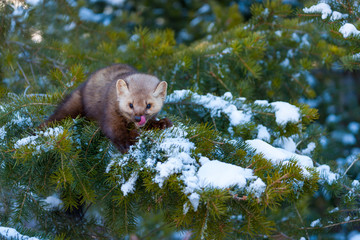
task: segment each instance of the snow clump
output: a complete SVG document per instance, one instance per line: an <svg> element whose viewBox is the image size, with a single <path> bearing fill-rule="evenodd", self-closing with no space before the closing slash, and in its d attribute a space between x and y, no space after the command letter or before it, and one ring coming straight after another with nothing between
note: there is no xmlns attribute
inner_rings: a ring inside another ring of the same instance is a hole
<svg viewBox="0 0 360 240"><path fill-rule="evenodd" d="M305 149L302 150L302 154L309 155L310 155L312 151L316 148L316 144L314 142L310 142Z"/></svg>
<svg viewBox="0 0 360 240"><path fill-rule="evenodd" d="M320 219L318 219L314 221L309 225L312 227L321 227L322 225L320 221Z"/></svg>
<svg viewBox="0 0 360 240"><path fill-rule="evenodd" d="M121 190L123 193L125 197L128 193L132 193L134 190L134 186L138 177L138 173L137 172L133 172L131 176L128 181L121 186Z"/></svg>
<svg viewBox="0 0 360 240"><path fill-rule="evenodd" d="M338 173L334 173L330 171L330 167L327 165L319 165L321 166L317 167L317 171L318 171L320 175L320 179L319 182L323 184L323 183L327 182L330 186L332 184L340 177Z"/></svg>
<svg viewBox="0 0 360 240"><path fill-rule="evenodd" d="M20 234L16 229L7 227L1 227L0 225L0 236L2 236L6 238L7 239L18 239L35 240L39 240L39 238L34 237L30 237Z"/></svg>
<svg viewBox="0 0 360 240"><path fill-rule="evenodd" d="M284 165L290 163L291 158L292 159L296 161L298 166L302 168L302 172L305 177L309 177L311 175L310 174L306 168L311 168L313 167L313 163L311 158L307 156L297 154L286 150L281 148L277 148L263 141L258 139L253 139L255 140L246 140L245 142L254 149L256 154L262 154L263 156L274 164L279 164Z"/></svg>
<svg viewBox="0 0 360 240"><path fill-rule="evenodd" d="M319 3L316 5L314 5L308 8L304 8L303 11L306 13L321 13L322 15L322 19L326 19L330 14L331 16L332 11L330 6L326 3Z"/></svg>
<svg viewBox="0 0 360 240"><path fill-rule="evenodd" d="M0 140L3 140L5 137L7 133L5 129L5 126L2 126L0 129Z"/></svg>
<svg viewBox="0 0 360 240"><path fill-rule="evenodd" d="M345 23L344 25L340 27L339 32L344 36L342 37L347 38L351 36L355 36L355 37L360 35L360 31L356 29L356 28L353 24L349 23Z"/></svg>
<svg viewBox="0 0 360 240"><path fill-rule="evenodd" d="M283 102L280 101L276 102L269 103L273 108L274 106L275 112L276 121L278 125L285 125L289 122L293 122L295 123L300 121L300 115L299 108L286 102Z"/></svg>
<svg viewBox="0 0 360 240"><path fill-rule="evenodd" d="M258 133L257 135L257 139L263 140L267 142L269 142L271 137L269 132L268 131L266 127L260 124L260 125L257 126Z"/></svg>
<svg viewBox="0 0 360 240"><path fill-rule="evenodd" d="M202 188L210 187L221 188L226 188L233 185L237 185L238 187L243 188L246 186L246 179L251 179L255 178L251 169L245 169L238 166L222 162L215 160L211 161L203 156L202 165L199 169L197 174L199 179L199 186Z"/></svg>
<svg viewBox="0 0 360 240"><path fill-rule="evenodd" d="M285 126L288 122L291 122L296 123L300 121L300 117L301 117L299 108L293 105L286 102L279 101L270 103L269 104L267 100L257 100L253 103L263 107L271 106L275 111L275 113L276 123L281 126Z"/></svg>
<svg viewBox="0 0 360 240"><path fill-rule="evenodd" d="M49 196L41 202L45 203L43 204L45 205L44 208L48 210L56 209L60 209L62 207L63 203L62 201L57 194L52 194L54 195Z"/></svg>

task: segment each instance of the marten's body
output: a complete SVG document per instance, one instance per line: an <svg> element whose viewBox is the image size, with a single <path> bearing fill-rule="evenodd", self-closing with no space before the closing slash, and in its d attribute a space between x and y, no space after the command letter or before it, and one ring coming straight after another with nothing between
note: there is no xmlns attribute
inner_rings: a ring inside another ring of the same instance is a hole
<svg viewBox="0 0 360 240"><path fill-rule="evenodd" d="M172 126L171 121L166 118L156 121L155 118L157 114L161 109L167 93L167 83L163 81L161 82L154 76L137 72L135 69L127 65L117 64L99 70L95 72L81 85L70 94L59 106L56 110L42 126L45 126L52 122L61 120L69 116L74 118L80 115L90 118L98 122L102 131L115 145L122 153L126 152L135 141L138 134L138 128L146 125L147 128L158 128L163 129Z"/></svg>

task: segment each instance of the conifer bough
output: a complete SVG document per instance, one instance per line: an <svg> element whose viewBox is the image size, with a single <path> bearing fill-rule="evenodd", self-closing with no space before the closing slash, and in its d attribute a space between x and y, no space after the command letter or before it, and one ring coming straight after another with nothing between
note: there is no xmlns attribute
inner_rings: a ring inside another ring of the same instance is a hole
<svg viewBox="0 0 360 240"><path fill-rule="evenodd" d="M0 225L9 227L0 231L3 236L9 237L13 227L24 236L37 236L41 238L98 238L121 237L135 232L139 235L145 235L139 225L149 224L148 236L166 229L191 231L194 237L208 239L256 237L260 234L310 238L313 230L332 227L347 222L357 222L355 211L346 208L328 211L328 216L339 221L330 224L326 219L309 215L309 197L320 187L314 198L330 192L346 206L350 206L357 198L360 186L357 180L350 182L343 173L334 173L324 163L328 158L317 155L323 146L318 144L322 132L310 123L319 116L316 110L301 103L317 96L313 88L318 82L313 70L324 73L336 63L350 70L358 68L358 33L356 26L357 12L348 1L327 2L328 6L318 4L307 13L299 9L296 18L292 8L281 1L269 1L251 6L252 18L244 24L235 4L230 8L210 3L207 12L211 17L197 16L190 28L206 38L186 46L176 44L174 30L155 31L144 26L128 32L128 28L143 22L139 14L127 13L114 15L113 23L106 26L90 22L79 15L83 2L47 1L22 10L0 3L0 20L4 27L0 29L1 77L6 88L1 88L0 127ZM165 114L174 116L174 127L165 131L141 132L138 143L125 155L119 154L95 124L84 119L66 120L41 131L34 130L68 92L85 79L86 73L114 62L128 63L168 81L170 95L164 110ZM66 216L65 210L72 210L81 206L85 213L80 224ZM354 219L341 219L350 210ZM32 219L37 229L28 224ZM161 224L155 224L159 215ZM210 22L205 19L217 19Z"/></svg>
<svg viewBox="0 0 360 240"><path fill-rule="evenodd" d="M195 235L207 238L215 234L214 229L224 229L216 234L219 238L233 231L229 226L236 227L237 220L233 216L243 216L246 220L240 229L247 234L259 233L256 226L263 225L261 233L269 233L273 228L270 220L265 218L263 214L267 208L276 206L284 200L296 199L299 194L316 190L320 172L314 167L310 158L282 149L273 147L261 139L244 141L240 138L232 137L240 129L244 129L264 117L271 117L275 128L265 130L272 136L276 136L291 123L296 131L302 131L301 118L301 108L288 104L273 104L263 100L248 104L244 98L234 98L229 92L220 98L211 94L200 95L188 90L181 90L169 95L167 102L170 108L177 104L186 107L194 105L206 112L213 118L223 118L227 115L228 133L224 134L212 129L206 124L199 124L177 121L174 127L163 131L143 131L138 141L127 154L119 154L100 132L95 124L82 119L62 121L61 126L55 126L29 134L23 132L24 127L30 129L35 125L41 110L34 111L34 106L20 107L23 101L47 102L52 96L12 96L10 101L2 105L1 114L6 116L9 120L1 129L3 141L2 146L2 173L10 179L14 179L21 186L13 198L23 199L25 203L16 206L18 211L11 213L11 219L21 221L23 212L35 217L35 211L50 216L55 211L79 208L80 204L91 212L97 212L97 219L115 235L123 235L133 231L139 204L153 211L156 209L166 211L166 222L175 224L180 229L190 229ZM50 208L45 200L50 196L58 196L60 205ZM85 217L86 221L91 221L92 217L86 212ZM20 117L31 111L30 117ZM250 133L256 138L258 132ZM293 116L293 111L298 113L297 117ZM326 173L322 179L327 179ZM283 112L289 112L287 116ZM224 227L224 221L228 227Z"/></svg>

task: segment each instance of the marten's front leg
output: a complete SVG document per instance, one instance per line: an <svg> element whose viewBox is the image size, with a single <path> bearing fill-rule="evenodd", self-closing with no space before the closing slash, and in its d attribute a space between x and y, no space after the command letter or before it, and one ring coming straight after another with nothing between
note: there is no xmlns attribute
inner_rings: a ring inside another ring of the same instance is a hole
<svg viewBox="0 0 360 240"><path fill-rule="evenodd" d="M126 121L123 117L118 117L114 118L104 117L103 121L101 125L101 128L103 132L112 142L121 153L125 153L129 151L130 146L134 144L136 141L137 136L139 135L136 129L129 129L128 123Z"/></svg>
<svg viewBox="0 0 360 240"><path fill-rule="evenodd" d="M146 129L165 129L173 126L172 121L167 118L162 118L164 119L157 120L151 119L147 122Z"/></svg>

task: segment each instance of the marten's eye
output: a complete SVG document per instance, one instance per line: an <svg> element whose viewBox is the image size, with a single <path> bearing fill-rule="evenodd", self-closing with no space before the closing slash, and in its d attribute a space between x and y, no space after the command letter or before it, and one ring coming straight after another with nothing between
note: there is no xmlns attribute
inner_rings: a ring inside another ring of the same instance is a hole
<svg viewBox="0 0 360 240"><path fill-rule="evenodd" d="M131 103L130 102L129 106L132 110L133 108L133 104Z"/></svg>
<svg viewBox="0 0 360 240"><path fill-rule="evenodd" d="M151 108L151 104L147 104L146 108L149 109Z"/></svg>

